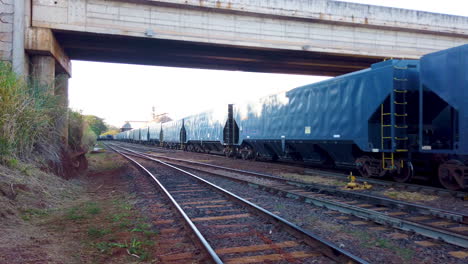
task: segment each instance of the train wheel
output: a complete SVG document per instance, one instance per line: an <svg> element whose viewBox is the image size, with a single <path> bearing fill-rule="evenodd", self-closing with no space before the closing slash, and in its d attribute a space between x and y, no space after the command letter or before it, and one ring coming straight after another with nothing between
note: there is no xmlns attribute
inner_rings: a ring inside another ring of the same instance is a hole
<svg viewBox="0 0 468 264"><path fill-rule="evenodd" d="M261 153L255 152L254 155L253 160L256 161L261 161L262 159L261 155L259 154Z"/></svg>
<svg viewBox="0 0 468 264"><path fill-rule="evenodd" d="M254 153L253 149L249 146L246 146L240 151L241 157L244 160L249 160L254 158L253 152Z"/></svg>
<svg viewBox="0 0 468 264"><path fill-rule="evenodd" d="M370 163L371 158L367 156L364 156L356 160L356 162L358 171L362 177L368 178L372 176L372 168L371 161Z"/></svg>
<svg viewBox="0 0 468 264"><path fill-rule="evenodd" d="M226 148L224 152L226 157L230 158L234 158L236 156L235 149L233 148Z"/></svg>
<svg viewBox="0 0 468 264"><path fill-rule="evenodd" d="M462 187L457 179L463 179L463 171L459 168L464 166L464 164L463 163L457 160L450 160L440 165L438 171L438 178L441 185L446 188L452 190L457 190L462 189Z"/></svg>
<svg viewBox="0 0 468 264"><path fill-rule="evenodd" d="M407 162L403 161L398 164L398 171L392 174L392 177L395 181L400 182L408 182L412 179L413 175L413 167L411 163L412 162Z"/></svg>

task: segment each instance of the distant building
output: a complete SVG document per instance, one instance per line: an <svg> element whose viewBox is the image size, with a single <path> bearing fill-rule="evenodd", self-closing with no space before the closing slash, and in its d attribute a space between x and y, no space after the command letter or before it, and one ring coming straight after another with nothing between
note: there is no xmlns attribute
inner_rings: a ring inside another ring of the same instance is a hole
<svg viewBox="0 0 468 264"><path fill-rule="evenodd" d="M121 132L127 131L132 129L132 127L130 123L128 122L126 122L122 127L120 130L121 130Z"/></svg>

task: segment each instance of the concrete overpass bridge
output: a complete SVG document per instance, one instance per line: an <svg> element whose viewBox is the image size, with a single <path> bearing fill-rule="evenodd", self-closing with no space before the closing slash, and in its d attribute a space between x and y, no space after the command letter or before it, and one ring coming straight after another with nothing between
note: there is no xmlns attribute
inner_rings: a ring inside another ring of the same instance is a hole
<svg viewBox="0 0 468 264"><path fill-rule="evenodd" d="M0 60L12 61L15 70L21 74L31 74L44 83L55 85L56 93L64 96L66 104L67 78L71 73L70 59L153 65L279 73L287 73L334 76L362 69L385 58L417 58L426 53L468 43L468 17L463 17L326 0L5 0L0 0ZM56 75L63 76L54 81Z"/></svg>

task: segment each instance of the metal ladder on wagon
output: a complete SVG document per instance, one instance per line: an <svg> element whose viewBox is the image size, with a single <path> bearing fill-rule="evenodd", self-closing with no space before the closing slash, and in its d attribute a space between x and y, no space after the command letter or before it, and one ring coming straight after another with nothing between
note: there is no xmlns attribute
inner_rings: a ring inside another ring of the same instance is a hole
<svg viewBox="0 0 468 264"><path fill-rule="evenodd" d="M408 67L392 66L394 67L393 88L390 99L389 109L385 109L385 102L381 106L381 142L382 162L381 160L382 169L387 173L391 173L395 180L401 182L406 182L410 180L412 176L412 170L408 167L410 164L403 153L408 153L408 137L407 132L408 126L407 121L408 117L407 108L408 103L407 99L408 89Z"/></svg>

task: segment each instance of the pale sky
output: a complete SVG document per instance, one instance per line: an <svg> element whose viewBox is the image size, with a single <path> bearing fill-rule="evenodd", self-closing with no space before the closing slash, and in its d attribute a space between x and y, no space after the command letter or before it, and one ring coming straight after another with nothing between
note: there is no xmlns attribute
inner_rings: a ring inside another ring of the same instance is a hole
<svg viewBox="0 0 468 264"><path fill-rule="evenodd" d="M107 123L120 127L127 120L150 120L152 107L156 106L156 112L161 113L167 112L174 120L209 109L215 104L238 102L245 100L247 95L251 99L291 89L296 87L325 79L324 77L314 76L276 74L254 73L231 71L208 70L119 64L72 61L72 78L70 79L69 94L70 107L76 110L80 110L85 114L91 114L104 118ZM468 0L446 0L442 1L430 0L343 0L347 2L352 2L388 6L455 15L468 16Z"/></svg>

